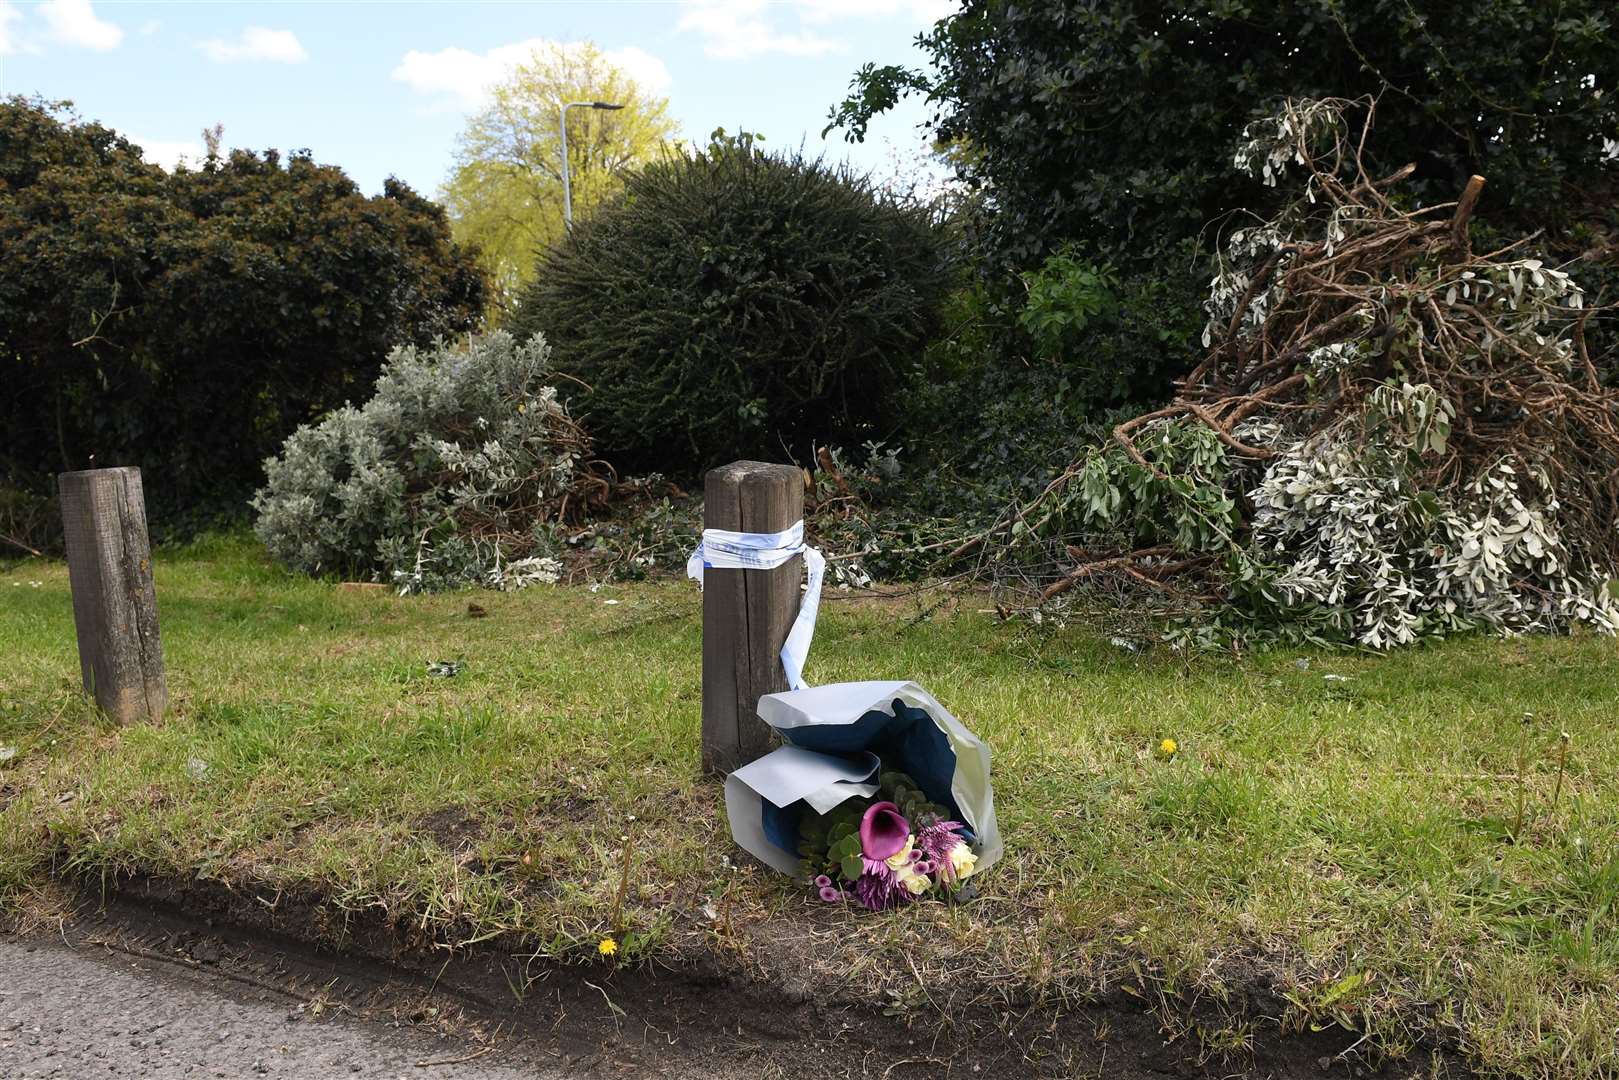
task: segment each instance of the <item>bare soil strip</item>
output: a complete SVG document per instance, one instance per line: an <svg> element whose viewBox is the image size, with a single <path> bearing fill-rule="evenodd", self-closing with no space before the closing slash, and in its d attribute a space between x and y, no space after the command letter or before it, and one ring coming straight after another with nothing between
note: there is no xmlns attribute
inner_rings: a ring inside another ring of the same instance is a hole
<svg viewBox="0 0 1619 1080"><path fill-rule="evenodd" d="M1274 1022L1284 1003L1260 990L1241 1003L1166 999L1143 987L1120 986L1081 1006L1065 1008L1033 1003L1020 1012L981 1010L944 1018L928 1007L880 1010L851 1001L816 1000L792 991L790 980L764 980L718 953L679 967L572 967L532 958L510 943L495 940L455 955L408 950L392 926L360 916L334 924L333 909L316 898L241 894L210 883L140 879L105 897L84 895L69 917L0 942L12 955L20 948L64 950L109 966L138 967L149 980L242 1003L269 1003L291 1023L348 1025L332 1035L336 1050L363 1066L359 1075L392 1076L407 1055L414 1075L461 1077L533 1076L715 1078L798 1077L1104 1077L1116 1080L1184 1078L1466 1077L1466 1069L1443 1051L1424 1050L1380 1071L1355 1052L1356 1035L1339 1029L1284 1034ZM1223 1053L1210 1050L1214 1027L1235 1033ZM169 1023L183 1043L189 1026L183 1018ZM368 1038L378 1047L368 1058L358 1053ZM260 1054L266 1069L289 1061ZM340 940L340 949L312 945ZM276 1067L284 1075L315 1075Z"/></svg>

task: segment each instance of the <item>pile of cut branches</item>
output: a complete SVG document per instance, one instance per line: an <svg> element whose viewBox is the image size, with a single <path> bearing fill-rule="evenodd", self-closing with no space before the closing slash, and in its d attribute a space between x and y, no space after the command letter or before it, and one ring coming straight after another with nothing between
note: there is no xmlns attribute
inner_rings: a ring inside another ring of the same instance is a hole
<svg viewBox="0 0 1619 1080"><path fill-rule="evenodd" d="M1612 579L1619 564L1619 393L1603 385L1585 333L1594 310L1571 275L1532 256L1533 236L1482 254L1472 248L1469 225L1485 181L1475 175L1453 203L1411 208L1399 193L1414 164L1377 178L1365 166L1374 101L1296 101L1246 129L1234 163L1273 184L1293 173L1299 196L1276 218L1232 233L1211 284L1204 356L1170 403L1117 425L1111 443L1087 453L985 539L987 562L1046 568L1034 586L1040 603L1052 603L1082 583L1123 580L1181 613L1200 612L1184 632L1218 643L1270 633L1382 647L1482 625L1510 632L1565 629L1574 621L1619 631Z"/></svg>

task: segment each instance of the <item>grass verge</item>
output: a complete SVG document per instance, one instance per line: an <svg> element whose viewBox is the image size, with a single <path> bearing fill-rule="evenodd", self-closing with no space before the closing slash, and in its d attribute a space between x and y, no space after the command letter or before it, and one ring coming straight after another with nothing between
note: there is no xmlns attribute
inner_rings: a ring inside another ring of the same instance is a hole
<svg viewBox="0 0 1619 1080"><path fill-rule="evenodd" d="M1339 1024L1368 1036L1362 1050L1398 1054L1433 1036L1455 1041L1482 1073L1555 1077L1608 1076L1619 1016L1619 749L1610 735L1619 687L1615 645L1607 639L1468 639L1387 656L1279 652L1241 660L1127 653L1091 631L1002 625L967 596L926 618L910 603L828 600L808 673L814 682L907 676L921 682L989 742L1007 859L982 880L983 898L959 909L931 903L877 918L824 907L787 879L733 861L717 786L698 778L700 608L694 591L675 583L409 598L339 589L277 571L247 539L224 538L160 553L156 573L173 708L162 724L112 728L82 702L65 566L36 560L0 575L0 770L0 896L25 907L53 880L156 874L320 895L340 912L381 914L427 947L520 934L542 955L587 959L604 933L621 939L620 963L716 950L808 988L838 988L900 1011L1091 998L1118 984L1147 988L1168 1035L1239 1056L1257 1018L1240 1003L1255 985L1283 995L1283 1025ZM1186 1029L1186 997L1231 1001L1230 1024ZM428 675L437 660L464 661L458 676Z"/></svg>

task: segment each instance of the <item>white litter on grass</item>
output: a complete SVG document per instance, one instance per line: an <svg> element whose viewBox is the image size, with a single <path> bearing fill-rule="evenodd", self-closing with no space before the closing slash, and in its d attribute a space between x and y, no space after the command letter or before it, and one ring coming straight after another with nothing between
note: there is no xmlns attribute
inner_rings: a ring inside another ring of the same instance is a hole
<svg viewBox="0 0 1619 1080"><path fill-rule="evenodd" d="M1308 671L1310 667L1310 660L1307 658L1299 658L1294 661L1294 666L1301 671Z"/></svg>
<svg viewBox="0 0 1619 1080"><path fill-rule="evenodd" d="M1338 674L1327 674L1323 676L1323 681L1336 683L1349 681L1351 677Z"/></svg>
<svg viewBox="0 0 1619 1080"><path fill-rule="evenodd" d="M5 762L11 760L17 756L17 748L13 746L0 746L0 762Z"/></svg>
<svg viewBox="0 0 1619 1080"><path fill-rule="evenodd" d="M194 779L201 780L206 776L209 770L209 766L207 762L197 757L193 756L187 759L185 767L188 774Z"/></svg>
<svg viewBox="0 0 1619 1080"><path fill-rule="evenodd" d="M498 565L489 572L487 579L490 585L505 591L516 591L534 584L555 584L560 581L564 570L563 564L557 559L537 556L516 560L503 567Z"/></svg>
<svg viewBox="0 0 1619 1080"><path fill-rule="evenodd" d="M617 605L621 603L621 601L614 599L603 600L603 605L610 606Z"/></svg>

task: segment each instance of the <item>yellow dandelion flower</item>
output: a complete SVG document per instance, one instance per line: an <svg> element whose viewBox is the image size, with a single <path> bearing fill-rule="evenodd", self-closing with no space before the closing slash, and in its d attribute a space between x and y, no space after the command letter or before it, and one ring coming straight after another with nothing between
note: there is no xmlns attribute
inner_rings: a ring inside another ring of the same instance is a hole
<svg viewBox="0 0 1619 1080"><path fill-rule="evenodd" d="M618 952L618 944L615 939L610 936L601 940L598 946L598 951L601 956L606 957L612 957Z"/></svg>
<svg viewBox="0 0 1619 1080"><path fill-rule="evenodd" d="M1172 738L1165 737L1161 742L1159 748L1162 753L1167 756L1174 755L1178 749L1178 743Z"/></svg>

